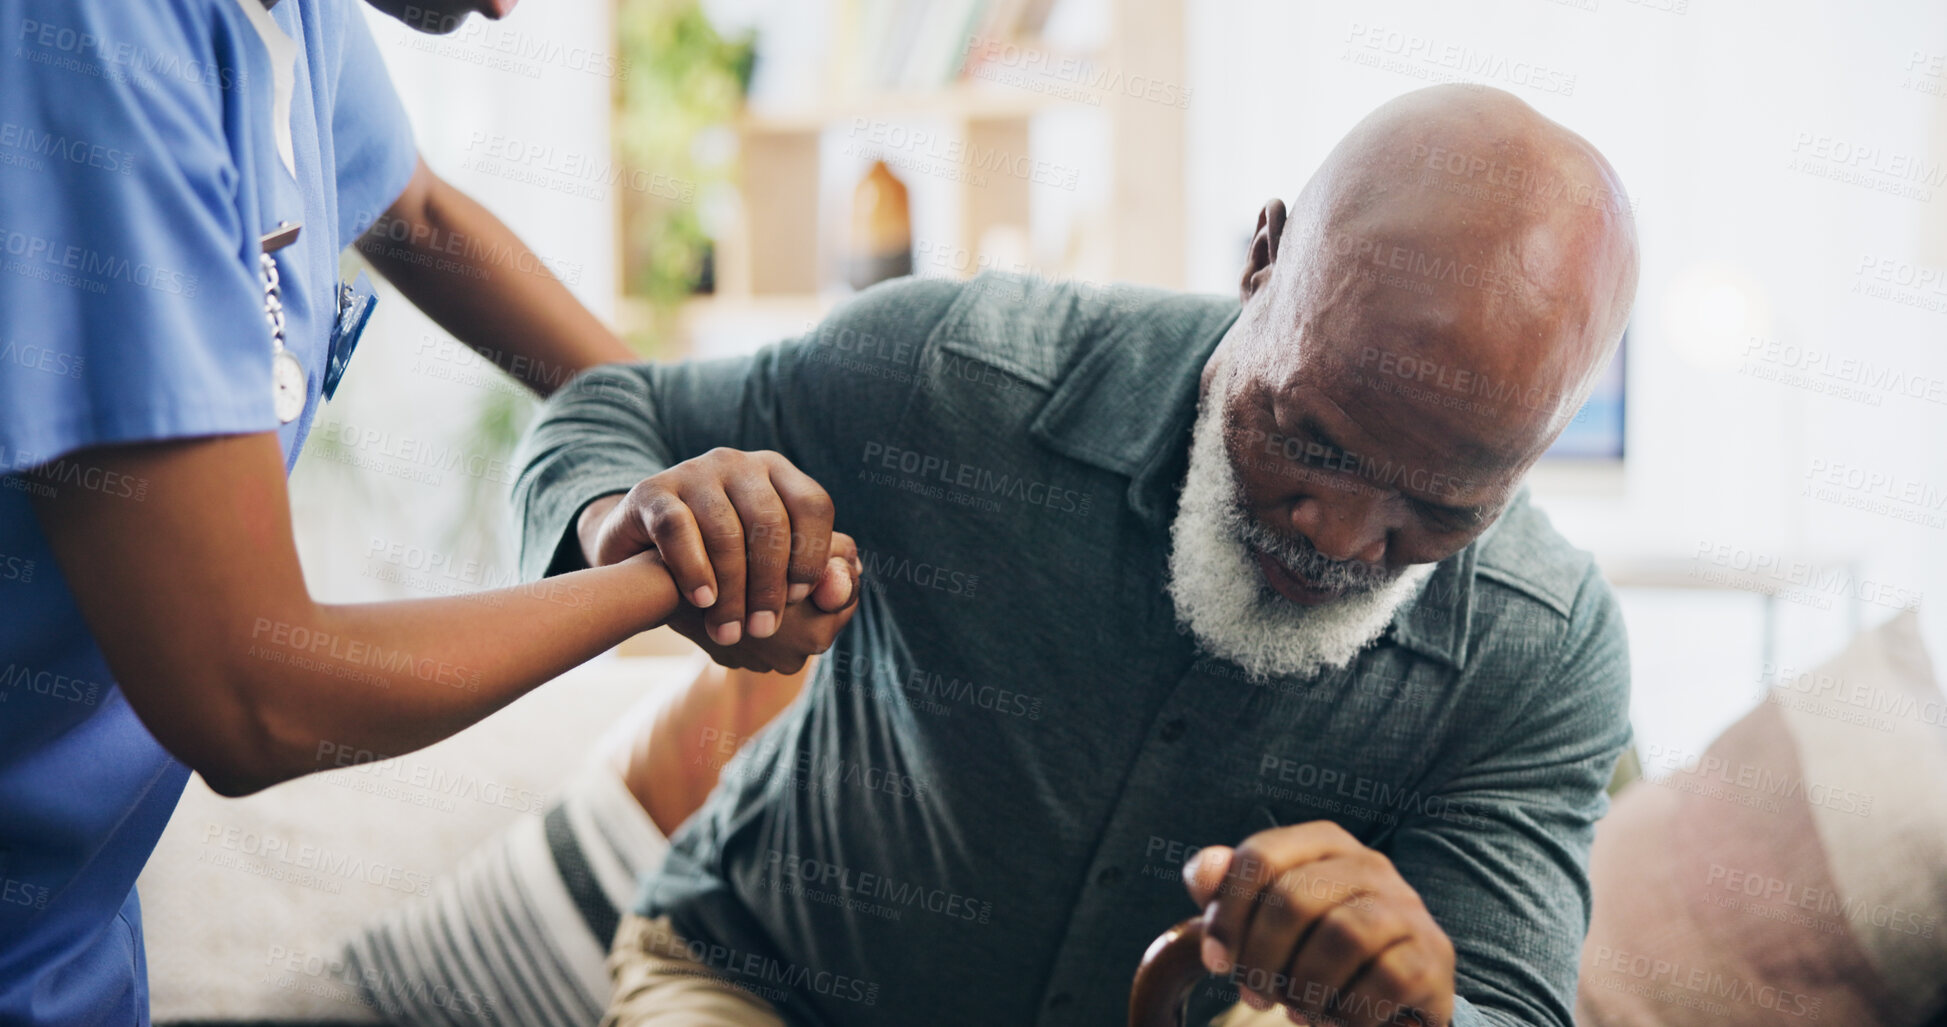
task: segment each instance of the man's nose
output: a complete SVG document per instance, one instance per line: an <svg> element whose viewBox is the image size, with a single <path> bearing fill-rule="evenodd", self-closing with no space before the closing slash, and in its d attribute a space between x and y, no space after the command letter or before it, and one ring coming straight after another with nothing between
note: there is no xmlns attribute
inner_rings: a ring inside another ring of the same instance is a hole
<svg viewBox="0 0 1947 1027"><path fill-rule="evenodd" d="M1384 519L1384 505L1379 496L1359 492L1332 493L1301 497L1294 505L1291 517L1293 529L1307 537L1321 554L1331 559L1376 565L1383 559L1390 527Z"/></svg>

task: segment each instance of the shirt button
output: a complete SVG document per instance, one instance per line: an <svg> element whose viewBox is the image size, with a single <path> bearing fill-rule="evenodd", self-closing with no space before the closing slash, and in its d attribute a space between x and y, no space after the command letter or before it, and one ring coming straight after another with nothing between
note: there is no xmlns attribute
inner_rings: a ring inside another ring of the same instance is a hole
<svg viewBox="0 0 1947 1027"><path fill-rule="evenodd" d="M1060 992L1051 996L1047 1001L1047 1007L1051 1009L1057 1009L1062 1008L1068 1005L1072 1002L1072 995L1065 992Z"/></svg>
<svg viewBox="0 0 1947 1027"><path fill-rule="evenodd" d="M1104 886L1113 886L1119 884L1123 878L1123 872L1119 867L1110 866L1102 869L1096 876L1096 884Z"/></svg>
<svg viewBox="0 0 1947 1027"><path fill-rule="evenodd" d="M1183 718L1172 718L1161 725L1159 736L1164 743L1173 742L1181 738L1185 733L1187 726Z"/></svg>

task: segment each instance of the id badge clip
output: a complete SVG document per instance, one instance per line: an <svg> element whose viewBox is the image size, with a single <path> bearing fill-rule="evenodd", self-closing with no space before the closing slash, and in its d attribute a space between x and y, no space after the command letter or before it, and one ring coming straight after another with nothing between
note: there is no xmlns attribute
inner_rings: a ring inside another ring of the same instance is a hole
<svg viewBox="0 0 1947 1027"><path fill-rule="evenodd" d="M332 398L376 306L378 298L366 273L361 270L351 283L340 283L337 294L337 315L332 327L326 366L322 378L322 394L327 401Z"/></svg>

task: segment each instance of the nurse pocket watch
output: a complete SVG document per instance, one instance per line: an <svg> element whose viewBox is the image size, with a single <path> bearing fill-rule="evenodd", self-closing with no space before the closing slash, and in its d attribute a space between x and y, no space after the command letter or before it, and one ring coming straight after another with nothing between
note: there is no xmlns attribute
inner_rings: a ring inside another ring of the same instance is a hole
<svg viewBox="0 0 1947 1027"><path fill-rule="evenodd" d="M260 273L265 293L264 308L273 343L272 372L273 411L281 423L290 423L303 412L307 394L306 374L299 360L284 346L285 318L279 290L280 278L276 262L270 254L295 242L302 225L284 222L261 238Z"/></svg>

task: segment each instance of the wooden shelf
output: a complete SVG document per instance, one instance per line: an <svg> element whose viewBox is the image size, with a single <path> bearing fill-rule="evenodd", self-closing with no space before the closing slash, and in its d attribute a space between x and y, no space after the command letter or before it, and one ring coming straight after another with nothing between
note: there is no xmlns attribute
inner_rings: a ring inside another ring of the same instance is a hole
<svg viewBox="0 0 1947 1027"><path fill-rule="evenodd" d="M1010 95L958 87L940 93L873 97L809 108L789 115L751 116L740 121L743 150L741 224L718 248L719 292L728 297L804 296L818 292L827 284L820 227L822 136L828 130L843 130L862 119L943 118L960 145L951 148L956 160L971 160L978 154L1026 155L1031 152L1030 122L1035 114L1052 106L1033 94ZM972 252L990 229L1000 226L1029 231L1031 181L1023 175L977 174L952 180L960 208L959 244ZM888 159L898 169L900 156L896 151Z"/></svg>
<svg viewBox="0 0 1947 1027"><path fill-rule="evenodd" d="M1085 108L1081 103L1013 88L961 83L935 92L907 94L867 94L852 98L842 98L788 111L748 111L738 120L738 128L745 133L784 134L819 132L859 119L905 119L998 120L1028 118L1046 110L1063 107Z"/></svg>
<svg viewBox="0 0 1947 1027"><path fill-rule="evenodd" d="M740 141L739 199L716 243L717 297L697 312L721 309L825 310L831 301L818 295L837 277L827 265L835 248L822 235L837 221L821 208L832 196L826 134L860 130L859 121L943 121L954 140L924 154L927 163L961 161L972 167L985 155L1030 155L1034 148L1031 127L1037 115L1053 111L1080 111L1104 118L1109 149L1107 182L1091 184L1109 210L1088 242L1090 249L1108 255L1107 279L1181 288L1185 272L1185 117L1181 106L1149 102L1113 89L1086 96L985 79L977 75L936 90L811 97L801 106L749 110L735 122ZM1182 0L1110 0L1111 34L1106 51L1075 60L1159 81L1181 83L1185 74ZM1033 238L1034 183L1028 174L940 174L957 196L937 209L958 209L958 224L932 227L934 244L962 247L974 264L994 229L1014 230L1014 238ZM903 177L896 143L887 162ZM874 147L863 142L855 148L867 157Z"/></svg>

